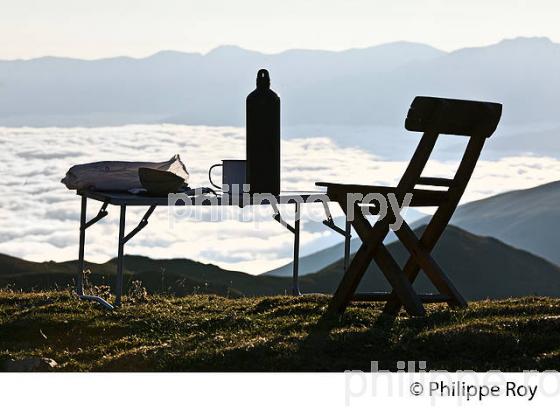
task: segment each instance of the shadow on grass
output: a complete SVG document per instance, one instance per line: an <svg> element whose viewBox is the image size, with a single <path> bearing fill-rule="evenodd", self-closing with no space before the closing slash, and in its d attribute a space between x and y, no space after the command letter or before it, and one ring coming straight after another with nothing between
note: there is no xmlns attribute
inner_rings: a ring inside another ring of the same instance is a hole
<svg viewBox="0 0 560 410"><path fill-rule="evenodd" d="M358 322L352 310L340 318L321 316L317 321L306 328L306 335L288 341L286 337L278 337L264 343L249 347L228 349L217 354L206 354L194 360L175 363L175 370L208 371L314 371L325 372L351 370L371 371L372 361L376 361L379 369L397 371L398 361L413 361L417 367L419 361L425 361L427 370L472 370L477 371L500 370L509 371L557 369L560 362L560 325L556 318L546 318L534 321L522 317L518 324L510 326L498 316L474 314L468 311L453 311L445 309L432 310L426 318L411 318L404 315L396 317L379 313L367 326L353 326Z"/></svg>

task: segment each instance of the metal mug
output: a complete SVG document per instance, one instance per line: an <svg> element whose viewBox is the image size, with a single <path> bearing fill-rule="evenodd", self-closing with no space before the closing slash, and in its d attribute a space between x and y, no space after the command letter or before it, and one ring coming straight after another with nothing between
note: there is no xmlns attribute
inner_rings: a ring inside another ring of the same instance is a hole
<svg viewBox="0 0 560 410"><path fill-rule="evenodd" d="M238 192L242 192L243 186L246 182L246 160L222 160L222 164L215 164L211 166L208 172L209 182L215 187L222 190L224 192L229 192L233 186L238 186ZM222 167L222 187L219 186L212 181L211 174L214 167Z"/></svg>

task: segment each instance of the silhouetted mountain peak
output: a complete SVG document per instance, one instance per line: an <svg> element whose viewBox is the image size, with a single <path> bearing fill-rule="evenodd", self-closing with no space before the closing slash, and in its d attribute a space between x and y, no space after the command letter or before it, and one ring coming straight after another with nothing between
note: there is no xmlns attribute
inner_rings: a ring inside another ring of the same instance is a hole
<svg viewBox="0 0 560 410"><path fill-rule="evenodd" d="M544 46L559 45L553 42L550 38L546 37L514 37L516 38L505 39L497 43L497 45L508 46L517 46L522 45L533 46L537 46L539 45Z"/></svg>
<svg viewBox="0 0 560 410"><path fill-rule="evenodd" d="M560 237L559 217L560 211L558 204L560 200L560 181L555 181L532 188L507 192L465 204L459 207L452 218L451 223L477 235L491 236L511 245L525 250L558 264L560 263L558 244Z"/></svg>
<svg viewBox="0 0 560 410"><path fill-rule="evenodd" d="M415 42L405 41L397 41L371 46L365 49L374 49L379 50L392 48L411 49L427 50L436 52L441 54L445 54L446 52L427 44Z"/></svg>
<svg viewBox="0 0 560 410"><path fill-rule="evenodd" d="M238 46L234 45L221 45L211 50L205 54L205 57L223 57L227 58L230 57L234 57L253 54L254 55L258 55L263 54L256 51L248 50Z"/></svg>
<svg viewBox="0 0 560 410"><path fill-rule="evenodd" d="M191 52L187 52L172 50L161 50L145 58L146 59L160 59L175 58L179 58L189 56L202 56L202 54L200 53Z"/></svg>
<svg viewBox="0 0 560 410"><path fill-rule="evenodd" d="M489 56L499 59L505 56L518 56L524 58L529 54L532 56L537 55L542 52L549 52L552 50L560 50L560 44L554 42L546 37L515 37L517 38L505 39L496 43L485 46L469 47L460 49L452 52L449 56L467 56L471 57L477 54Z"/></svg>

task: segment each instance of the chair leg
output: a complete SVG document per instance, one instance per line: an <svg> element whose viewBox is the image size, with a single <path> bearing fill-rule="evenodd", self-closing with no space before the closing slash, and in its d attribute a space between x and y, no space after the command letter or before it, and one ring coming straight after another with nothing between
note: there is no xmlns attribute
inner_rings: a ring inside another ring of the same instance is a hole
<svg viewBox="0 0 560 410"><path fill-rule="evenodd" d="M393 315L397 315L401 308L402 304L393 289L383 309L383 314ZM405 265L403 271L407 277L412 286L420 270L420 268L413 259L409 259Z"/></svg>
<svg viewBox="0 0 560 410"><path fill-rule="evenodd" d="M372 228L366 219L367 227L362 227L359 223L355 228L362 242L361 246L356 253L345 272L331 300L327 309L327 314L332 315L342 314L350 302L365 272L371 263L373 250L378 244L382 242L388 233L388 229L378 223ZM346 220L349 221L349 214L345 196L338 200L331 192L331 198L336 199L346 216ZM350 221L353 226L357 223L356 216L362 214L356 205L354 208L354 220Z"/></svg>
<svg viewBox="0 0 560 410"><path fill-rule="evenodd" d="M422 268L439 292L450 297L449 305L457 307L466 307L467 303L441 268L428 252L424 250L420 242L408 224L404 221L402 225L395 233L403 244L415 259L418 265Z"/></svg>
<svg viewBox="0 0 560 410"><path fill-rule="evenodd" d="M408 313L415 316L425 316L425 310L418 295L415 292L410 281L386 248L382 242L389 231L388 220L378 221L372 229L371 225L365 217L362 212L358 212L358 207L355 205L355 217L353 223L354 228L363 242L367 243L370 237L374 237L376 226L383 226L383 236L379 238L379 243L373 255L375 261L391 285L396 299L404 305Z"/></svg>
<svg viewBox="0 0 560 410"><path fill-rule="evenodd" d="M350 302L365 272L369 266L372 258L370 254L371 250L364 243L356 253L348 267L333 296L327 310L327 314L342 314Z"/></svg>
<svg viewBox="0 0 560 410"><path fill-rule="evenodd" d="M408 279L397 263L383 244L380 244L374 254L374 259L392 287L394 292L408 313L413 316L424 316L426 313L420 298L413 289L412 284Z"/></svg>
<svg viewBox="0 0 560 410"><path fill-rule="evenodd" d="M387 221L379 221L372 227L360 210L355 208L354 219L352 223L363 243L345 273L329 305L327 313L332 314L341 314L349 304L365 272L373 258L390 283L399 299L411 315L421 316L426 313L420 299L416 294L404 273L382 243L389 230ZM348 215L346 204L339 202L344 212Z"/></svg>
<svg viewBox="0 0 560 410"><path fill-rule="evenodd" d="M435 245L443 233L448 220L435 220L437 213L437 211L432 220L422 235L419 242L422 246L422 249L427 252L431 252L435 246ZM403 269L403 270L412 285L420 272L420 267L415 259L411 256L407 261ZM393 291L391 295L386 303L383 311L387 314L396 315L400 309L402 305Z"/></svg>

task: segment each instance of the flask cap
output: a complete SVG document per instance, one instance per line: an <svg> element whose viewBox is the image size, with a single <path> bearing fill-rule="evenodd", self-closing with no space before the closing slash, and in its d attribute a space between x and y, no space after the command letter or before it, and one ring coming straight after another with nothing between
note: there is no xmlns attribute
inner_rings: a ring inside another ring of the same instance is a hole
<svg viewBox="0 0 560 410"><path fill-rule="evenodd" d="M260 69L257 74L256 84L258 89L266 89L270 88L270 79L268 70L264 69Z"/></svg>

